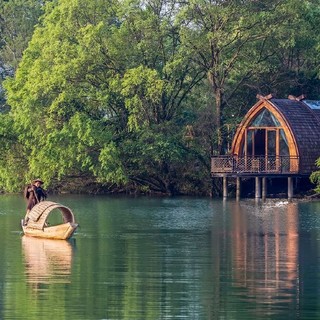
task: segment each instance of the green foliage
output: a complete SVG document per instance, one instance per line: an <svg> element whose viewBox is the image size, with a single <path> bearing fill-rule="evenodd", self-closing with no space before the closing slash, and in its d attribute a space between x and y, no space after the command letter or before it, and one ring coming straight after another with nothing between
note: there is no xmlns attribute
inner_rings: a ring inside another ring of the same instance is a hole
<svg viewBox="0 0 320 320"><path fill-rule="evenodd" d="M320 171L316 171L312 173L310 177L311 182L315 184L316 186L315 191L318 193L320 193ZM316 162L316 164L320 169L320 158L318 158Z"/></svg>
<svg viewBox="0 0 320 320"><path fill-rule="evenodd" d="M149 127L151 124L160 122L161 113L158 111L161 106L161 100L164 89L164 81L159 78L156 70L148 69L142 66L140 66L134 69L129 69L124 75L122 83L122 90L121 92L124 97L125 105L129 113L128 122L129 130L138 130L145 127Z"/></svg>
<svg viewBox="0 0 320 320"><path fill-rule="evenodd" d="M2 83L5 78L13 75L22 57L23 53L27 46L30 39L31 39L34 28L43 12L42 8L45 1L33 0L11 0L9 1L0 1L0 112L7 112L10 107L6 104L5 93L2 87Z"/></svg>
<svg viewBox="0 0 320 320"><path fill-rule="evenodd" d="M12 129L13 125L13 118L7 114L0 114L0 138L1 142L0 147L0 190L5 191L11 192L17 190L24 178L25 171L26 165L26 161L24 157L25 151L25 147L18 142L18 137Z"/></svg>
<svg viewBox="0 0 320 320"><path fill-rule="evenodd" d="M10 113L0 119L2 128L0 187L5 190L16 190L24 183L36 176L45 179L48 186L54 187L59 182L78 178L108 186L112 184L143 190L173 193L196 191L209 192L210 175L209 160L214 144L227 150L236 125L252 103L251 97L270 88L281 94L287 94L288 84L293 91L317 87L319 36L315 32L319 19L319 5L304 1L271 1L267 4L253 1L212 2L204 0L193 0L182 4L175 1L163 1L71 0L49 1L40 8L31 0L23 2L16 0L7 5L28 6L33 18L38 18L44 12L33 31L34 19L25 25L28 36L33 33L14 77L4 81ZM186 138L186 128L192 128L194 136ZM7 31L15 24L12 18Z"/></svg>
<svg viewBox="0 0 320 320"><path fill-rule="evenodd" d="M168 123L164 126L153 126L147 129L142 130L132 135L131 138L124 142L122 150L122 158L125 159L126 169L128 170L130 179L134 182L136 186L149 186L150 190L164 193L168 192L173 194L183 190L183 176L194 164L194 156L187 147L183 140L182 132L173 133L172 123ZM172 133L169 136L168 132Z"/></svg>
<svg viewBox="0 0 320 320"><path fill-rule="evenodd" d="M133 182L140 173L130 167L132 162L140 162L141 168L152 169L150 162L159 162L158 157L165 158L160 152L169 148L165 142L166 137L172 133L166 130L166 122L179 116L182 100L192 88L199 77L192 78L184 65L187 60L183 59L177 48L178 42L169 42L167 38L173 31L167 21L161 26L161 20L149 6L145 10L133 3L127 4L129 9L124 11L116 2L100 1L92 3L87 1L60 1L58 5L47 5L46 14L38 26L14 78L6 81L8 100L12 108L11 114L15 121L14 128L18 135L20 143L25 146L24 158L26 159L25 176L41 176L49 185L69 177L88 175L102 183L126 183L130 178ZM138 152L145 142L145 134L154 135L153 129L163 131L162 135L156 139L157 150L148 154ZM159 181L169 179L166 172L162 178L161 166L154 174ZM128 160L126 147L131 144L136 147L131 149L135 151ZM164 47L160 54L152 49L159 45L159 41ZM172 144L170 153L178 153L176 145ZM143 171L144 181L148 184L148 175ZM123 19L126 14L126 20L122 23L118 22ZM133 37L138 31L141 37ZM162 191L167 192L166 187L160 187ZM130 136L129 131L138 133ZM119 18L114 14L119 11ZM172 52L169 56L167 49ZM177 50L177 59L174 54ZM136 160L142 155L142 159Z"/></svg>
<svg viewBox="0 0 320 320"><path fill-rule="evenodd" d="M43 12L43 4L38 0L13 0L9 1L0 1L0 32L1 36L0 41L0 66L10 68L16 69L16 68L29 41L32 35L34 27L37 23L39 18Z"/></svg>
<svg viewBox="0 0 320 320"><path fill-rule="evenodd" d="M318 62L319 51L314 43L319 43L319 37L314 26L318 21L319 4L316 0L312 6L309 1L300 1L296 0L259 2L255 1L245 1L215 2L203 0L186 1L179 11L177 25L182 26L180 30L181 39L185 54L192 56L194 61L206 71L207 76L213 96L211 107L215 114L214 123L217 136L215 147L221 152L221 146L225 143L223 137L223 125L230 122L228 118L230 114L236 114L239 109L239 97L243 96L242 101L247 100L261 92L265 94L272 93L276 94L280 97L300 91L297 95L310 92L312 81L319 69Z"/></svg>
<svg viewBox="0 0 320 320"><path fill-rule="evenodd" d="M77 1L61 1L60 6L48 6L46 16L41 24L36 30L14 79L6 81L8 100L12 107L12 114L15 120L15 128L19 134L19 139L28 149L26 156L28 164L29 175L41 176L49 182L55 179L59 179L67 175L76 175L80 172L93 171L94 167L91 161L98 159L101 135L108 131L105 127L105 116L109 118L113 110L108 108L105 97L109 93L105 88L112 73L103 66L109 60L102 54L96 55L101 50L100 36L109 29L100 22L95 25L89 23L95 13L100 7L101 21L107 12L104 8L107 1L96 2L92 9L90 3L85 6ZM108 139L108 133L104 139Z"/></svg>

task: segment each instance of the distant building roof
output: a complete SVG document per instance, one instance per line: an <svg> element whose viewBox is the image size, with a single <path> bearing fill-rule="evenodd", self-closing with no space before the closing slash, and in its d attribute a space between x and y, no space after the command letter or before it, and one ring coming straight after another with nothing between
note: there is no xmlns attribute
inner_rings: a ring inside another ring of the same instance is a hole
<svg viewBox="0 0 320 320"><path fill-rule="evenodd" d="M319 118L319 122L320 120L320 101L310 100L303 100L302 102L308 105L310 109L312 109Z"/></svg>

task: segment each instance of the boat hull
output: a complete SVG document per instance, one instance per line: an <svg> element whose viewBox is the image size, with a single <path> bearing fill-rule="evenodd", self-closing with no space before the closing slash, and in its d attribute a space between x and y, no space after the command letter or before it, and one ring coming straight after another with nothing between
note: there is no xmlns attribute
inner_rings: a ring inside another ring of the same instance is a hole
<svg viewBox="0 0 320 320"><path fill-rule="evenodd" d="M39 229L28 227L28 225L24 225L24 223L22 220L22 228L25 235L35 237L48 239L65 240L69 239L73 234L77 228L79 224L68 222L66 223L53 226L44 227L43 229Z"/></svg>

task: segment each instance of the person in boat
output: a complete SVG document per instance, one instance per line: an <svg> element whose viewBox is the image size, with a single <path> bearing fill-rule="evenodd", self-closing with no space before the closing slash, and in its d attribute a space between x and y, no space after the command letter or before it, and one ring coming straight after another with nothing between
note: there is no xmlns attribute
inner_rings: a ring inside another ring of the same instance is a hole
<svg viewBox="0 0 320 320"><path fill-rule="evenodd" d="M45 183L40 179L35 179L30 185L26 186L24 193L24 195L27 201L27 209L24 221L26 224L28 220L28 215L32 208L38 203L46 199L47 195L46 191L41 186Z"/></svg>

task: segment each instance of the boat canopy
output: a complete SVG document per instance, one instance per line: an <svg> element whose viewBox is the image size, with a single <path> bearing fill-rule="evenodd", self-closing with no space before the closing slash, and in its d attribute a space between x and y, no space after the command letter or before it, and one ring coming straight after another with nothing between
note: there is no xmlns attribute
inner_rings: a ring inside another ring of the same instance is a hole
<svg viewBox="0 0 320 320"><path fill-rule="evenodd" d="M50 201L43 201L34 206L28 215L29 220L28 221L28 227L41 230L45 227L46 222L47 218L51 212L55 209L59 209L62 215L64 223L75 223L75 221L73 213L69 208L58 203L57 203Z"/></svg>

